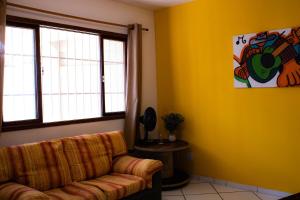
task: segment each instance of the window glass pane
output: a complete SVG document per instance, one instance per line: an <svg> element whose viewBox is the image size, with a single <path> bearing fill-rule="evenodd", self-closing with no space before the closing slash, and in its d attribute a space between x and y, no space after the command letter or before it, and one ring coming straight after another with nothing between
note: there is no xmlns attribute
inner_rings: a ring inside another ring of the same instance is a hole
<svg viewBox="0 0 300 200"><path fill-rule="evenodd" d="M34 29L6 26L5 53L4 79L3 102L3 121L5 122L25 120L36 119L36 109L35 76L35 53L34 46L35 42L34 37Z"/></svg>
<svg viewBox="0 0 300 200"><path fill-rule="evenodd" d="M50 122L99 117L101 116L101 98L100 75L99 36L94 34L82 33L66 30L41 27L41 54L42 72L43 118L44 122Z"/></svg>
<svg viewBox="0 0 300 200"><path fill-rule="evenodd" d="M125 110L125 66L124 43L125 42L120 41L104 39L104 64L105 98L105 112L121 112Z"/></svg>

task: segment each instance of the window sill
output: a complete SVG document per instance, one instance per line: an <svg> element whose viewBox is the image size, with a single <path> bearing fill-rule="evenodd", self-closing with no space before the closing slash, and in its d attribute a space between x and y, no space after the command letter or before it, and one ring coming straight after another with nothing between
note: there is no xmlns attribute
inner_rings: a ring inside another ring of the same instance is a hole
<svg viewBox="0 0 300 200"><path fill-rule="evenodd" d="M14 126L4 125L2 128L2 132L16 131L21 130L31 129L40 128L52 127L57 126L69 125L76 124L85 123L96 122L113 120L120 119L124 119L125 117L125 113L119 113L117 114L104 116L97 118L84 119L65 121L56 122L44 123L37 123L22 125L12 125Z"/></svg>

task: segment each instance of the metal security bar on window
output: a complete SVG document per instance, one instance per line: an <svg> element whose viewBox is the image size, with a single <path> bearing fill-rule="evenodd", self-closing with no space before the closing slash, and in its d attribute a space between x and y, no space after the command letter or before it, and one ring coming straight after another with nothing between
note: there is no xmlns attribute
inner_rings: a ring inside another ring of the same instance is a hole
<svg viewBox="0 0 300 200"><path fill-rule="evenodd" d="M105 111L107 113L124 112L125 108L125 89L124 85L125 81L125 50L124 52L125 45L123 41L120 41L108 39L103 39L104 57L104 77Z"/></svg>
<svg viewBox="0 0 300 200"><path fill-rule="evenodd" d="M37 118L36 104L35 75L35 43L34 36L35 34L34 29L17 27L7 26L6 28L5 51L4 81L3 102L3 121L7 122L28 120L32 120Z"/></svg>
<svg viewBox="0 0 300 200"><path fill-rule="evenodd" d="M40 29L41 37L41 55L42 77L43 115L44 122L50 122L72 120L76 119L95 118L101 116L101 84L100 79L101 75L100 70L100 53L99 36L94 34L76 32L74 31L60 30L52 28L47 28L43 27Z"/></svg>

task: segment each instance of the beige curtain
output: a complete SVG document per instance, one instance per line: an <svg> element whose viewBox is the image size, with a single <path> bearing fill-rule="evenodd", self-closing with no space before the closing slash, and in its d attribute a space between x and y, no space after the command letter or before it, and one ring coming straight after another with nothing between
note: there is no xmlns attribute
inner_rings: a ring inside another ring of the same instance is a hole
<svg viewBox="0 0 300 200"><path fill-rule="evenodd" d="M125 138L128 145L128 149L133 149L135 143L139 138L139 126L138 119L140 114L141 90L141 81L142 59L142 26L139 24L129 25L128 33L127 54L126 90L126 98L125 131Z"/></svg>
<svg viewBox="0 0 300 200"><path fill-rule="evenodd" d="M2 129L2 124L3 118L2 114L3 96L3 84L4 66L4 49L5 35L6 17L6 0L0 0L0 132Z"/></svg>

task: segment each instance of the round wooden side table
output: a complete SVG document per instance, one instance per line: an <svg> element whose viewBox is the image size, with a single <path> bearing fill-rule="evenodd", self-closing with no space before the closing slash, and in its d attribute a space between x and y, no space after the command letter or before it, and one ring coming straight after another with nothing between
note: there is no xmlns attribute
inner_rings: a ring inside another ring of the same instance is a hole
<svg viewBox="0 0 300 200"><path fill-rule="evenodd" d="M182 140L178 140L174 142L170 142L167 140L163 140L163 143L159 143L162 141L156 140L150 143L138 144L134 147L138 155L145 158L149 158L158 159L162 161L164 165L162 172L162 190L168 190L172 189L177 188L186 184L189 182L190 178L189 174L181 170L177 170L175 166L173 161L174 153L186 150L190 148L188 142Z"/></svg>

